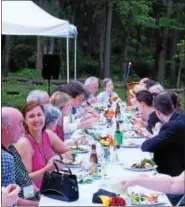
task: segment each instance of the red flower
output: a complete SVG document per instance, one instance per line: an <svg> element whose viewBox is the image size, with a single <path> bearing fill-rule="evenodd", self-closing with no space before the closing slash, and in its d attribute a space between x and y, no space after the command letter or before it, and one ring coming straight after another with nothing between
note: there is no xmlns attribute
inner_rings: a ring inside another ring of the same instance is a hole
<svg viewBox="0 0 185 207"><path fill-rule="evenodd" d="M110 202L109 206L126 206L126 203L124 199L120 197L112 197Z"/></svg>

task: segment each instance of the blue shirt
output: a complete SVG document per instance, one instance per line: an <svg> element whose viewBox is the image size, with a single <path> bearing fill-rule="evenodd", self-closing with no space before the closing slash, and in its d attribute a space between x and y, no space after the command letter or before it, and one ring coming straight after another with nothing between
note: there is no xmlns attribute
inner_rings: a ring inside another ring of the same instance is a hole
<svg viewBox="0 0 185 207"><path fill-rule="evenodd" d="M5 187L9 185L10 184L15 184L15 176L14 161L13 156L9 153L2 149L1 154L1 177L2 175L1 180L2 186Z"/></svg>

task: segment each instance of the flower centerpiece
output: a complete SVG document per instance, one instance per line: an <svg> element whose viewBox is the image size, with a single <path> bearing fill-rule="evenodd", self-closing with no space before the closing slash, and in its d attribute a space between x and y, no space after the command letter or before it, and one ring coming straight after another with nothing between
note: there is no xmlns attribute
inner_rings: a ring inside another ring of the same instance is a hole
<svg viewBox="0 0 185 207"><path fill-rule="evenodd" d="M117 146L117 142L114 138L114 137L107 135L106 136L100 137L99 138L97 141L101 144L103 150L103 154L104 160L106 164L110 161L110 147L114 147L113 148Z"/></svg>
<svg viewBox="0 0 185 207"><path fill-rule="evenodd" d="M95 141L99 142L102 147L103 151L103 156L106 163L108 163L110 158L110 150L111 146L113 148L117 146L117 142L114 138L114 137L109 135L101 136L100 136L88 131L87 129L84 129L84 133L85 133L91 136Z"/></svg>
<svg viewBox="0 0 185 207"><path fill-rule="evenodd" d="M115 111L112 109L107 109L105 112L105 117L109 119L112 119L115 115Z"/></svg>

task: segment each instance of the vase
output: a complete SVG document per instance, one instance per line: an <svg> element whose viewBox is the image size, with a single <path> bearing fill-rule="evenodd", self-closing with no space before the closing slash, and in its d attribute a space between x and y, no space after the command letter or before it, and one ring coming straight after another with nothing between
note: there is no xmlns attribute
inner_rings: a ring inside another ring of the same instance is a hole
<svg viewBox="0 0 185 207"><path fill-rule="evenodd" d="M106 165L110 162L110 147L107 147L103 146L103 153L104 161Z"/></svg>

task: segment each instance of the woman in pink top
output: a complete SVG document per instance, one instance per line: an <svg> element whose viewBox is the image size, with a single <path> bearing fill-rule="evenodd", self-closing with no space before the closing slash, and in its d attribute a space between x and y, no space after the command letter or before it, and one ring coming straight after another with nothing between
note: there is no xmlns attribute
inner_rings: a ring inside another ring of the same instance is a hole
<svg viewBox="0 0 185 207"><path fill-rule="evenodd" d="M53 171L54 167L52 160L59 158L53 153L57 153L61 154L70 151L70 148L63 142L59 138L55 133L50 130L45 130L45 119L43 106L38 102L33 101L26 104L23 109L23 114L25 123L25 127L27 134L18 141L16 147L21 156L25 166L28 171L30 178L34 181L38 188L40 188L41 183L43 175L47 171Z"/></svg>

